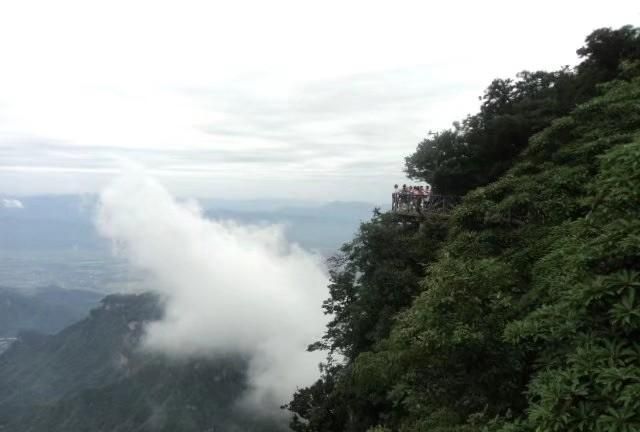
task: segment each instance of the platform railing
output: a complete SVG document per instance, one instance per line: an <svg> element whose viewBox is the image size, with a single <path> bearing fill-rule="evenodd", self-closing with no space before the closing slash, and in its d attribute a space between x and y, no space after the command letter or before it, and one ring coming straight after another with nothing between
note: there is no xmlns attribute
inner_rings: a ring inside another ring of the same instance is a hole
<svg viewBox="0 0 640 432"><path fill-rule="evenodd" d="M399 214L413 216L418 216L426 214L430 212L440 212L449 210L459 203L461 197L445 195L429 194L420 195L408 193L399 192L397 193L392 193L392 212Z"/></svg>

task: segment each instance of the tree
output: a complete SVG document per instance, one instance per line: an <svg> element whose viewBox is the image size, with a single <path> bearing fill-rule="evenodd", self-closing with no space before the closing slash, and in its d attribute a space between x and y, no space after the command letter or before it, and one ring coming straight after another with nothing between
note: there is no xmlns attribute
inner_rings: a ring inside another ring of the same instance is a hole
<svg viewBox="0 0 640 432"><path fill-rule="evenodd" d="M587 37L585 46L576 51L584 60L573 70L567 67L554 72L538 71L534 72L524 71L518 74L515 79L495 79L483 93L480 112L454 124L453 128L435 133L418 144L416 152L405 159L406 171L409 177L430 182L439 193L462 195L476 187L482 186L496 180L513 165L531 137L551 124L552 120L567 114L579 104L597 95L597 84L613 79L619 74L622 63L640 59L640 29L629 26L616 30L605 28L596 30Z"/></svg>

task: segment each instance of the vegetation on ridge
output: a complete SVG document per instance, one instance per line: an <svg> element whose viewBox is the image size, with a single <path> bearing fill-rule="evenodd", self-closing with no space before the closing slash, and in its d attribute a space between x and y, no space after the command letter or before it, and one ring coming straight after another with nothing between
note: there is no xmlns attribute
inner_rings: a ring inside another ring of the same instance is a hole
<svg viewBox="0 0 640 432"><path fill-rule="evenodd" d="M486 92L480 112L422 142L406 162L408 175L431 182L440 193L466 194L461 204L448 215L428 217L417 227L397 223L393 214L376 214L334 261L330 298L323 307L334 316L322 341L309 348L329 348L332 354L323 368L323 376L314 385L298 390L288 407L294 414L291 425L295 431L607 431L640 430L640 238L640 29L627 26L617 30L601 29L592 33L578 52L584 58L580 65L555 72L524 72L515 80L495 80Z"/></svg>

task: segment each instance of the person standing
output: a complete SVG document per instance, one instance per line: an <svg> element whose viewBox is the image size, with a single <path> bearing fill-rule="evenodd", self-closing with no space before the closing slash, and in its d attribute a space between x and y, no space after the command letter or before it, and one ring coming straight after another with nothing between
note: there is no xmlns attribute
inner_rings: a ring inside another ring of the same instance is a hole
<svg viewBox="0 0 640 432"><path fill-rule="evenodd" d="M406 184L403 184L402 188L400 192L400 198L399 202L400 206L406 209L408 205L410 196L409 190L407 188Z"/></svg>
<svg viewBox="0 0 640 432"><path fill-rule="evenodd" d="M423 186L418 186L414 188L415 192L415 206L418 213L421 213L422 209L423 198L425 197L425 191Z"/></svg>
<svg viewBox="0 0 640 432"><path fill-rule="evenodd" d="M424 192L425 198L425 202L428 202L430 199L432 193L432 189L431 185L427 183L425 187L425 194Z"/></svg>
<svg viewBox="0 0 640 432"><path fill-rule="evenodd" d="M399 199L400 198L399 195L398 184L394 184L394 189L392 193L392 210L396 210L398 209Z"/></svg>

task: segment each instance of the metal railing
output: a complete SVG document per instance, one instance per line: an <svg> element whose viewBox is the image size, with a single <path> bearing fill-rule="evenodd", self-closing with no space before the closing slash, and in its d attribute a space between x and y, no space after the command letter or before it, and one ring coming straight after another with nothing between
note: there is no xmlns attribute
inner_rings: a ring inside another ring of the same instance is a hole
<svg viewBox="0 0 640 432"><path fill-rule="evenodd" d="M430 212L443 212L449 210L459 203L461 197L431 194L420 195L408 193L399 192L397 193L392 193L392 212L399 214L414 216L418 216L426 214Z"/></svg>

